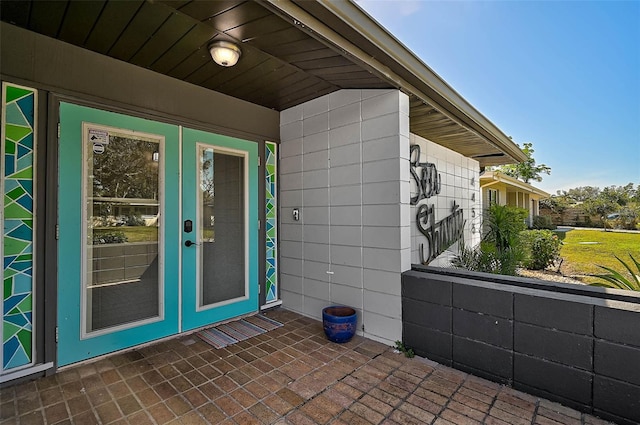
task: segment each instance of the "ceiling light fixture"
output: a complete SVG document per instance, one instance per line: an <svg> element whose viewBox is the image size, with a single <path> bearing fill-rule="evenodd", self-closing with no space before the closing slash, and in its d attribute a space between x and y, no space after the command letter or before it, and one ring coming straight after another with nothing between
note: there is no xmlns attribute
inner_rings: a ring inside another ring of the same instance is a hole
<svg viewBox="0 0 640 425"><path fill-rule="evenodd" d="M223 41L218 41L209 45L209 51L213 60L218 64L225 67L230 67L235 65L241 55L241 51L239 47L231 42Z"/></svg>

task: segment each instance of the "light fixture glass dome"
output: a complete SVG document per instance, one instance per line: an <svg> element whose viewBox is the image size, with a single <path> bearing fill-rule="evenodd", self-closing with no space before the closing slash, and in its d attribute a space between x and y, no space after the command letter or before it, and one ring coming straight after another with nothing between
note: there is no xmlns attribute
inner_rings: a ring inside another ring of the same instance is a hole
<svg viewBox="0 0 640 425"><path fill-rule="evenodd" d="M224 41L218 41L209 45L209 49L212 59L218 64L225 67L230 67L235 65L241 55L241 51L239 47L234 44L230 42Z"/></svg>

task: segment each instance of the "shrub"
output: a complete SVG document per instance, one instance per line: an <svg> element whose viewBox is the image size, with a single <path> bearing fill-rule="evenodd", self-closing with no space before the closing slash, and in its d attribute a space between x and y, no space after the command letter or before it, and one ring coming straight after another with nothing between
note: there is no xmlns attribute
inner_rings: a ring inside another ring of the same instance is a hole
<svg viewBox="0 0 640 425"><path fill-rule="evenodd" d="M495 246L483 241L480 245L474 248L469 248L462 246L459 253L452 259L451 263L454 267L463 268L467 270L506 275L515 276L517 268L519 267L523 257L522 250L515 248L508 248L501 250L497 250Z"/></svg>
<svg viewBox="0 0 640 425"><path fill-rule="evenodd" d="M145 224L145 220L138 214L136 215L129 215L125 217L124 222L126 226L144 226Z"/></svg>
<svg viewBox="0 0 640 425"><path fill-rule="evenodd" d="M108 232L100 233L94 232L93 237L93 244L96 245L105 244L124 243L128 241L128 239L124 232L118 231L113 232Z"/></svg>
<svg viewBox="0 0 640 425"><path fill-rule="evenodd" d="M541 270L545 269L559 259L560 250L562 243L556 234L549 230L527 230L520 233L523 247L526 253L524 258L523 265L526 269Z"/></svg>
<svg viewBox="0 0 640 425"><path fill-rule="evenodd" d="M483 244L481 244L474 248L469 248L463 245L460 246L459 253L452 259L451 263L454 267L461 268L472 271L477 271L491 273L495 273L495 257L493 253L494 250L487 249L486 243L483 250Z"/></svg>
<svg viewBox="0 0 640 425"><path fill-rule="evenodd" d="M552 219L550 216L544 216L536 215L538 216L534 216L532 226L533 229L541 229L554 230L558 227L553 224Z"/></svg>

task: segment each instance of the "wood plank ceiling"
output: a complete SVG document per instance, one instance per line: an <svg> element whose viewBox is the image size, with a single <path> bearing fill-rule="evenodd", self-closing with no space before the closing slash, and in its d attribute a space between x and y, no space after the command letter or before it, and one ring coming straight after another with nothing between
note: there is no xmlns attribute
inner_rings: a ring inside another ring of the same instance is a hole
<svg viewBox="0 0 640 425"><path fill-rule="evenodd" d="M277 15L260 2L236 0L81 0L26 0L1 2L0 16L1 20L111 57L250 102L280 111L340 89L356 89L399 88L378 73L374 73L336 47L304 30L303 26ZM482 137L415 97L411 96L410 124L412 132L469 157L476 157L482 166L509 162L502 152ZM214 40L233 41L242 47L242 57L236 66L229 68L220 67L211 60L207 47Z"/></svg>

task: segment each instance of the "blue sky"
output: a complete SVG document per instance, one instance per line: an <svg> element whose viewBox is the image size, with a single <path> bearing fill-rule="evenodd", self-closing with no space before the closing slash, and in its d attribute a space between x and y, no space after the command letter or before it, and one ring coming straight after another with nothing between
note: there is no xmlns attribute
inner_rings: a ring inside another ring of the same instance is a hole
<svg viewBox="0 0 640 425"><path fill-rule="evenodd" d="M386 28L482 113L517 143L531 142L535 151L534 159L553 168L551 174L534 185L554 195L557 190L589 185L603 187L613 185L640 184L640 1L480 1L358 0L358 4Z"/></svg>

